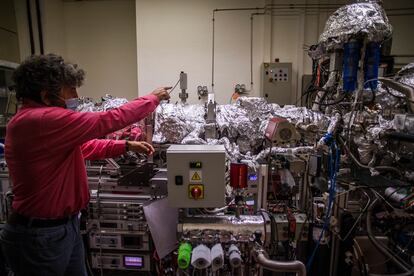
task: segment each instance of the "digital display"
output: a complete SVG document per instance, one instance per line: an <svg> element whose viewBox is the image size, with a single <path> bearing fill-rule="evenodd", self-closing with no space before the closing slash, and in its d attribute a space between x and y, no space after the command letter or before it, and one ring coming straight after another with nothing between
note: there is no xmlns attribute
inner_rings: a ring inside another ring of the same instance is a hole
<svg viewBox="0 0 414 276"><path fill-rule="evenodd" d="M190 162L190 168L193 169L201 169L202 167L202 162L196 161L194 162Z"/></svg>
<svg viewBox="0 0 414 276"><path fill-rule="evenodd" d="M254 206L255 205L255 201L253 200L247 200L246 203L246 205L250 206Z"/></svg>
<svg viewBox="0 0 414 276"><path fill-rule="evenodd" d="M256 174L250 174L248 177L250 181L256 181L258 177L257 176Z"/></svg>
<svg viewBox="0 0 414 276"><path fill-rule="evenodd" d="M137 256L124 256L124 264L126 267L130 267L141 268L143 267L143 257Z"/></svg>

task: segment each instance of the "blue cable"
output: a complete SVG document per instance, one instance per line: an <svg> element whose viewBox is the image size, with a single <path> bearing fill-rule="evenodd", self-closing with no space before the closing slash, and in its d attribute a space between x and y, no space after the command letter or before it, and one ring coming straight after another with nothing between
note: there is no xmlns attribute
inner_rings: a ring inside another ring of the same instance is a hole
<svg viewBox="0 0 414 276"><path fill-rule="evenodd" d="M313 260L317 252L321 242L323 235L328 228L331 216L331 211L335 196L336 186L336 174L339 169L340 157L340 151L335 142L332 135L328 133L324 136L324 140L328 145L331 144L331 152L329 155L329 179L330 181L328 207L327 210L326 217L320 236L310 258L309 259L306 266L307 271L309 271L313 262ZM335 153L335 160L333 160L333 153Z"/></svg>

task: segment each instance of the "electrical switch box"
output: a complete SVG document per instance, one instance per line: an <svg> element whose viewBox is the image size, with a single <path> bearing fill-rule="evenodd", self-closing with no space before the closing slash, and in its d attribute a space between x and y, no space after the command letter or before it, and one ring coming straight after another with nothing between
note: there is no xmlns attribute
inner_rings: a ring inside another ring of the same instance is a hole
<svg viewBox="0 0 414 276"><path fill-rule="evenodd" d="M168 185L168 201L170 206L181 208L209 208L225 206L225 149L223 145L171 145L167 151Z"/></svg>
<svg viewBox="0 0 414 276"><path fill-rule="evenodd" d="M282 105L294 104L294 97L292 94L292 63L263 63L262 68L262 97L266 98L268 102L277 104Z"/></svg>

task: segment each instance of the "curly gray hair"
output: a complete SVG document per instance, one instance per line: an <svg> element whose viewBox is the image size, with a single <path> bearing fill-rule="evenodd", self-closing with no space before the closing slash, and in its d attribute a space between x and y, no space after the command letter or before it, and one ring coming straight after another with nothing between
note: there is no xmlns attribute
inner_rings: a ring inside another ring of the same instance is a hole
<svg viewBox="0 0 414 276"><path fill-rule="evenodd" d="M48 54L46 55L33 55L26 59L15 71L13 75L13 80L15 84L16 96L19 100L26 98L41 103L41 92L46 91L49 98L54 98L58 97L60 90L64 87L78 87L82 85L85 77L85 71L79 68L76 64L66 63L62 57L54 54Z"/></svg>

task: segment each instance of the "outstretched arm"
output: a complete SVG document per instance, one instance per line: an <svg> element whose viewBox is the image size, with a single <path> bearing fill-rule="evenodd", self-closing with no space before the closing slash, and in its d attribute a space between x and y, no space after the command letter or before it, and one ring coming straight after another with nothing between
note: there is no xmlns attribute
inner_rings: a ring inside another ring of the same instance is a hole
<svg viewBox="0 0 414 276"><path fill-rule="evenodd" d="M98 160L108 158L113 158L123 154L128 150L131 151L150 155L154 153L154 148L149 144L145 142L131 141L119 140L99 139L95 139L82 144L81 148L84 159L89 160Z"/></svg>

